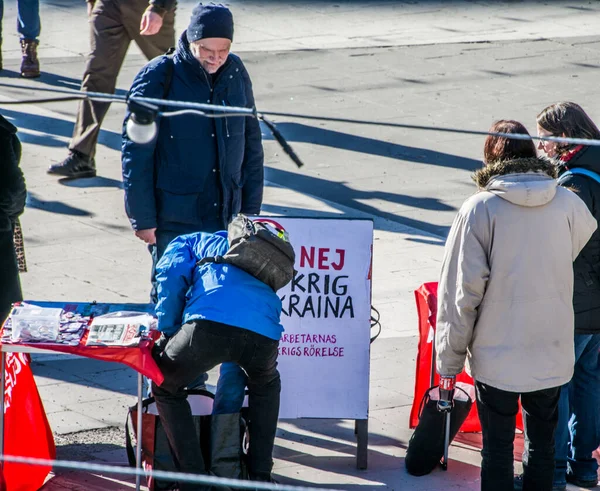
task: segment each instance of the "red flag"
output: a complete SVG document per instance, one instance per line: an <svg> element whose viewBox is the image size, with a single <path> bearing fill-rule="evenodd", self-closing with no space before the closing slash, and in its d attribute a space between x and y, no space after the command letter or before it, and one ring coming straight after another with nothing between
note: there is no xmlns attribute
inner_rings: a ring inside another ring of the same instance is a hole
<svg viewBox="0 0 600 491"><path fill-rule="evenodd" d="M421 285L415 292L418 313L419 331L419 341L416 362L415 386L413 404L411 409L409 426L413 428L417 426L421 401L425 393L430 386L432 366L432 345L436 327L437 305L437 282L432 282ZM473 404L470 413L460 429L461 432L480 432L481 428L478 417L476 404ZM464 370L457 377L457 382L463 382L474 386L474 380ZM517 428L523 429L520 410L517 416ZM438 385L439 377L433 365L434 375L434 385Z"/></svg>
<svg viewBox="0 0 600 491"><path fill-rule="evenodd" d="M7 353L6 356L4 408L4 440L4 453L8 455L47 459L54 459L56 455L54 440L37 388L30 365L30 356L23 353ZM3 469L4 485L0 474L0 489L8 491L36 491L41 487L52 467L34 466L5 462Z"/></svg>

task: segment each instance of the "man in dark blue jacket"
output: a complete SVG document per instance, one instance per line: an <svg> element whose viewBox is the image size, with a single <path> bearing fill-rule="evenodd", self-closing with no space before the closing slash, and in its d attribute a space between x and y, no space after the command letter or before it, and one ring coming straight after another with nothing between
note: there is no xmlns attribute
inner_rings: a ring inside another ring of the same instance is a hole
<svg viewBox="0 0 600 491"><path fill-rule="evenodd" d="M278 416L281 384L277 366L278 346L283 328L280 323L281 301L273 289L265 283L233 265L210 262L198 265L198 261L206 257L224 256L229 247L226 231L211 233L196 233L178 237L169 244L157 267L158 301L156 308L159 329L166 343L164 351L157 356L157 362L165 378L162 385L152 387L161 421L180 471L205 474L206 469L195 434L194 425L184 388L201 374L224 362L234 362L243 368L248 375L250 435L248 467L250 479L260 481L271 481L272 456ZM203 487L180 483L180 490L199 490Z"/></svg>
<svg viewBox="0 0 600 491"><path fill-rule="evenodd" d="M264 161L259 123L252 117L207 118L191 114L160 119L157 139L151 144L136 144L123 134L122 160L126 210L136 235L149 245L156 246L156 256L159 260L168 244L177 235L200 231L213 232L225 228L232 216L240 212L251 215L260 213L263 193ZM223 5L198 5L194 8L188 29L182 34L174 55L156 58L147 64L136 77L130 91L130 95L252 108L254 99L250 78L241 60L230 52L233 35L233 20L231 12Z"/></svg>

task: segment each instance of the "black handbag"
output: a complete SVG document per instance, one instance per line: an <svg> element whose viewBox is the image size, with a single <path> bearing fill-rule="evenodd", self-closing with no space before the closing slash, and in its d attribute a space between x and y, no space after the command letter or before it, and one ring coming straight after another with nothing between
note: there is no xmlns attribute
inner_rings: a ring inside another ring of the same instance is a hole
<svg viewBox="0 0 600 491"><path fill-rule="evenodd" d="M242 413L215 415L211 414L214 396L211 392L201 389L187 389L187 395L191 406L198 443L202 451L206 472L219 477L242 479L248 479L246 462L247 446L246 408L242 408ZM156 410L154 397L143 399L142 430L142 460L144 470L177 471L166 435ZM130 466L136 466L135 450L132 439L136 438L137 405L129 408L125 431L127 456ZM156 479L148 476L147 483L149 491L162 491L178 489L178 483Z"/></svg>
<svg viewBox="0 0 600 491"><path fill-rule="evenodd" d="M437 401L431 397L433 391L438 389L437 385L427 390L421 402L419 414L419 422L409 441L405 461L405 466L408 473L415 476L422 476L430 473L439 464L445 452L445 426L446 414L437 410ZM450 436L449 443L453 440L469 414L473 401L466 391L459 386L455 387L454 405L450 415ZM457 397L459 391L466 396L466 400Z"/></svg>

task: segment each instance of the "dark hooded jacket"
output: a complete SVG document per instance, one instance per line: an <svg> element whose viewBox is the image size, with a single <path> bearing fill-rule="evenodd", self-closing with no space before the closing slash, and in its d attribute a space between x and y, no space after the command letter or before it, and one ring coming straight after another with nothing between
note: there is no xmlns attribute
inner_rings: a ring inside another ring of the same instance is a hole
<svg viewBox="0 0 600 491"><path fill-rule="evenodd" d="M595 334L600 333L600 233L597 229L574 263L574 273L575 277L574 292L575 330L576 334ZM559 180L561 184L574 190L586 204L596 220L600 220L600 183L589 177L582 175L572 175ZM580 167L600 174L600 147L590 146L581 148L567 163L559 163L559 176L569 168Z"/></svg>
<svg viewBox="0 0 600 491"><path fill-rule="evenodd" d="M257 119L250 117L207 118L196 114L184 114L171 117L160 117L158 135L154 142L145 145L133 143L124 130L123 135L122 160L126 210L134 230L155 228L180 234L201 231L212 231L225 228L232 216L240 212L247 214L259 214L263 194L264 162L260 128ZM250 78L241 60L231 53L216 75L210 76L192 55L184 30L173 57L161 56L149 62L137 75L130 90L130 95L163 99L167 85L166 99L253 108L254 100Z"/></svg>
<svg viewBox="0 0 600 491"><path fill-rule="evenodd" d="M24 210L26 198L26 189L23 174L19 166L21 154L21 144L16 134L17 128L0 115L0 281L2 285L0 289L0 323L3 322L10 309L12 303L22 300L22 296L17 261L13 239L13 229L15 221Z"/></svg>

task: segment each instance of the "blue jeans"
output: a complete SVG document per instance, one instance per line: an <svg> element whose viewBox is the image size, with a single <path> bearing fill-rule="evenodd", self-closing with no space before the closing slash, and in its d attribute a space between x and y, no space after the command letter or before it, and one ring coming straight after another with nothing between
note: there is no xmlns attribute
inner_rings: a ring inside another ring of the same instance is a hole
<svg viewBox="0 0 600 491"><path fill-rule="evenodd" d="M559 420L555 435L556 443L555 471L554 484L566 484L567 472L582 480L592 480L597 477L598 463L592 456L592 452L600 446L600 334L592 335L575 335L575 361L574 374L572 380L562 388L559 403Z"/></svg>
<svg viewBox="0 0 600 491"><path fill-rule="evenodd" d="M242 407L245 395L245 390L247 383L247 376L240 366L235 363L228 362L221 365L212 414L230 414L239 413Z"/></svg>
<svg viewBox="0 0 600 491"><path fill-rule="evenodd" d="M17 18L17 31L20 35L20 39L37 40L40 34L41 26L39 11L39 0L17 0L18 17ZM4 0L0 0L0 27L3 18L4 10Z"/></svg>

